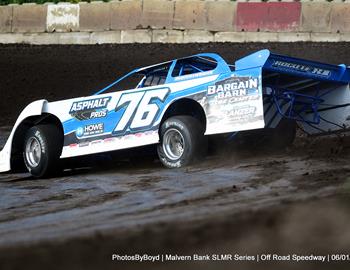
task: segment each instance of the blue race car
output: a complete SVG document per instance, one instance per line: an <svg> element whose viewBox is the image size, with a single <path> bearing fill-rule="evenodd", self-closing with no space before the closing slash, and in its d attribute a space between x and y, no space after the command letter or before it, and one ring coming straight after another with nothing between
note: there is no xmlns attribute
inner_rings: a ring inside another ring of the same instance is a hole
<svg viewBox="0 0 350 270"><path fill-rule="evenodd" d="M54 102L39 100L28 105L19 116L3 149L0 153L0 172L9 171L22 163L34 177L46 177L51 175L57 170L60 159L136 147L145 145L156 144L160 160L166 167L173 168L188 165L205 154L207 146L207 135L234 133L241 131L274 129L279 132L269 135L274 139L280 139L285 146L293 141L295 130L295 124L286 128L285 122L296 123L308 133L313 134L333 132L349 128L350 114L349 69L344 65L331 65L274 54L267 50L261 50L236 61L234 65L227 64L219 55L211 53L203 53L142 68L135 69L93 95Z"/></svg>

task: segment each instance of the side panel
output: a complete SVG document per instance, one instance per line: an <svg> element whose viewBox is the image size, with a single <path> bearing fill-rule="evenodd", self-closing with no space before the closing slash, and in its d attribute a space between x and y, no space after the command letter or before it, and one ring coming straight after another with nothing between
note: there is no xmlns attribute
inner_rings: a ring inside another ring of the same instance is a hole
<svg viewBox="0 0 350 270"><path fill-rule="evenodd" d="M64 101L49 103L46 107L46 111L58 116L63 124L64 132L64 144L61 158L71 157L128 148L157 143L159 142L158 128L162 118L167 108L175 101L185 97L197 100L201 99L205 96L207 85L217 79L218 75L213 75L181 82L157 86L135 89L112 93L79 98Z"/></svg>
<svg viewBox="0 0 350 270"><path fill-rule="evenodd" d="M61 157L62 158L84 155L121 149L155 143L159 140L157 130L153 125L157 116L164 105L164 102L170 92L169 87L161 87L146 90L127 91L80 98L59 102L50 103L47 108L49 112L57 114L63 124L64 132L64 144Z"/></svg>

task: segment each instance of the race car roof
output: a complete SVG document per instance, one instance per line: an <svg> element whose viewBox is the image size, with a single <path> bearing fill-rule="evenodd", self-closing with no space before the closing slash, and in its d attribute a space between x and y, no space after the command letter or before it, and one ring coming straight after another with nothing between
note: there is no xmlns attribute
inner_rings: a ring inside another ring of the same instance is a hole
<svg viewBox="0 0 350 270"><path fill-rule="evenodd" d="M218 64L219 65L224 65L228 66L228 65L224 59L222 57L215 53L199 53L201 54L197 54L180 58L152 65L140 68L134 70L134 72L138 72L146 70L160 66L167 64L169 64L175 61L183 60L188 59L195 57L199 57L210 58L214 59Z"/></svg>

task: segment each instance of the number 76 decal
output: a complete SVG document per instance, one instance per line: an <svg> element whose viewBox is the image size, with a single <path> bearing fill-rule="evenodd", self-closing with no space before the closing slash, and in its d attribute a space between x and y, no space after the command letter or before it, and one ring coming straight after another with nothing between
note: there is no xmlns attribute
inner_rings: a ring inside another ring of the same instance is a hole
<svg viewBox="0 0 350 270"><path fill-rule="evenodd" d="M149 127L153 124L158 114L160 109L158 105L155 101L159 101L164 102L164 101L170 91L167 87L162 89L158 89L146 91L139 92L135 92L122 94L116 106L115 111L120 111L123 107L125 110L113 132L114 133L124 133L128 128L133 131L135 131Z"/></svg>

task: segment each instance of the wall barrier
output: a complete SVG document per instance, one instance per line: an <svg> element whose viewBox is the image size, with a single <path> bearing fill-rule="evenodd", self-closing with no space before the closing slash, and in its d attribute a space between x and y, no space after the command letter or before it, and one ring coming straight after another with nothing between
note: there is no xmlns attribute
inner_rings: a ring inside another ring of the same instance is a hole
<svg viewBox="0 0 350 270"><path fill-rule="evenodd" d="M57 4L47 3L43 5L31 4L0 6L0 43L6 44L13 43L44 44L92 44L115 43L181 43L204 42L293 42L300 41L329 42L350 41L350 1L293 1L271 1L263 2L259 1L199 0L121 0L123 1L97 2L73 4L61 2Z"/></svg>

